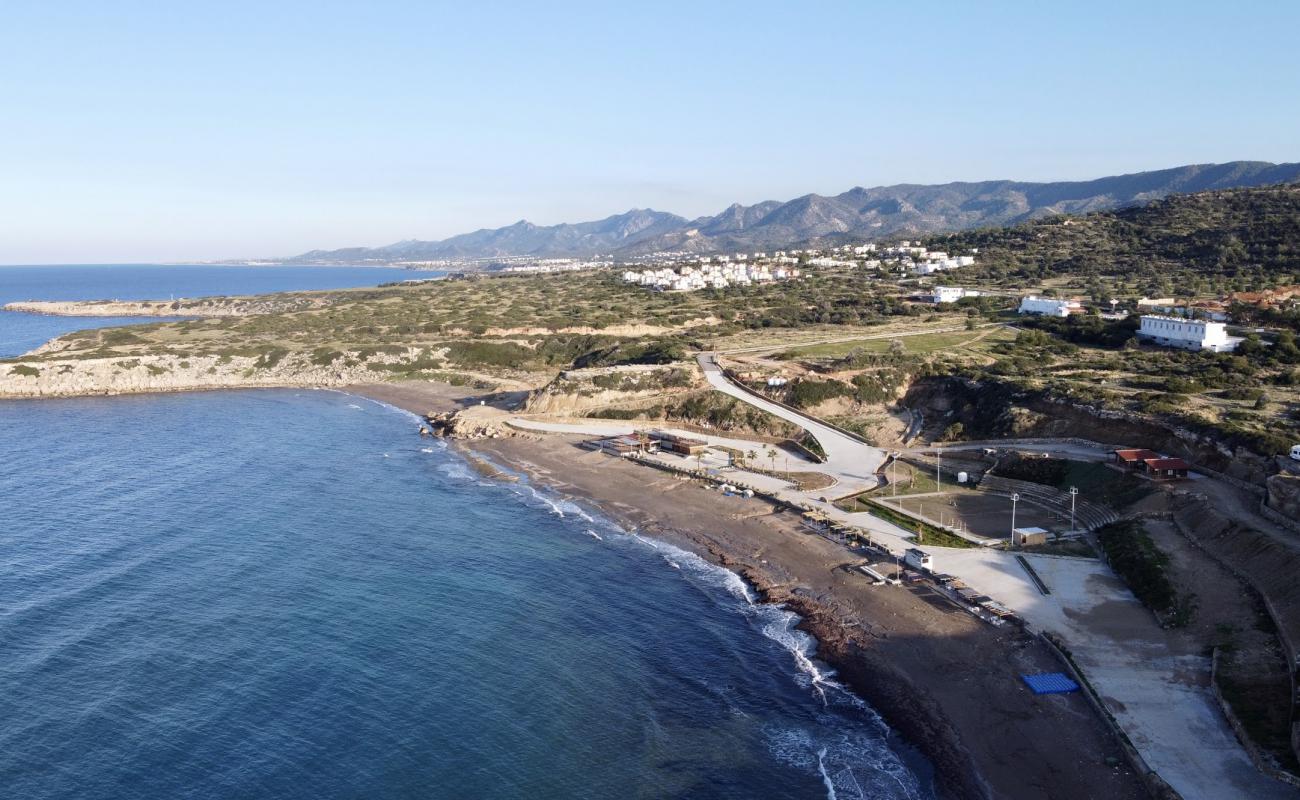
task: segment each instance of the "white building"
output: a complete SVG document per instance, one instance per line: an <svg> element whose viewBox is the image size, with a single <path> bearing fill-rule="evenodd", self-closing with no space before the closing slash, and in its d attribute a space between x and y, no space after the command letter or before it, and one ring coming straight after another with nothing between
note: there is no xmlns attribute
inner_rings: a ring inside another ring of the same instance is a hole
<svg viewBox="0 0 1300 800"><path fill-rule="evenodd" d="M935 304L956 302L964 297L975 297L979 296L979 292L974 290L969 290L959 287L937 286L933 288L932 296L932 300Z"/></svg>
<svg viewBox="0 0 1300 800"><path fill-rule="evenodd" d="M1235 349L1241 338L1227 336L1225 325L1219 322L1196 320L1156 315L1143 315L1141 319L1141 324L1137 334L1141 338L1161 345L1194 350L1208 350L1214 352L1229 352Z"/></svg>
<svg viewBox="0 0 1300 800"><path fill-rule="evenodd" d="M1017 313L1051 316L1064 318L1073 313L1079 313L1083 310L1079 301L1069 300L1060 300L1031 295L1023 298Z"/></svg>

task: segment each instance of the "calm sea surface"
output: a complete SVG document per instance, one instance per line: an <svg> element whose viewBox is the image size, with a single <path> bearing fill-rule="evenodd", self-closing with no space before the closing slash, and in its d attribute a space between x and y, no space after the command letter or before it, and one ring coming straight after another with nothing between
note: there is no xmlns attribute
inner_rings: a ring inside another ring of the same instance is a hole
<svg viewBox="0 0 1300 800"><path fill-rule="evenodd" d="M527 485L485 482L443 445L416 437L414 416L341 393L282 390L0 403L0 797L30 800L220 798L904 798L931 797L927 765L903 748L869 708L839 686L785 611L756 605L739 579L688 554L620 529L597 514Z"/></svg>

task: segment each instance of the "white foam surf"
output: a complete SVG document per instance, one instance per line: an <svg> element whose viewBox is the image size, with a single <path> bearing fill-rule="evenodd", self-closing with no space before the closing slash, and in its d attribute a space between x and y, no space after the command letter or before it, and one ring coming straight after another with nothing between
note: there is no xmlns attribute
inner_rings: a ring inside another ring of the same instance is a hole
<svg viewBox="0 0 1300 800"><path fill-rule="evenodd" d="M825 789L828 800L876 800L919 800L927 795L918 781L884 740L850 732L833 733L828 736L805 728L777 729L765 730L768 749L775 761L817 776ZM858 774L872 775L869 794L858 779Z"/></svg>
<svg viewBox="0 0 1300 800"><path fill-rule="evenodd" d="M825 766L825 757L827 752L827 748L823 747L817 752L817 760L818 770L822 777L823 783L827 790L827 794L828 800L837 800L838 796L833 782Z"/></svg>

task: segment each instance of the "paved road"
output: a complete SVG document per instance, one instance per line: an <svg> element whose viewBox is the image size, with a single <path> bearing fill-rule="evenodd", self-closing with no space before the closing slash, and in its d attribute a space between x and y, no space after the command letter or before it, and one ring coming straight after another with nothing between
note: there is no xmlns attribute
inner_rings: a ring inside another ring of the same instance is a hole
<svg viewBox="0 0 1300 800"><path fill-rule="evenodd" d="M813 418L791 410L779 404L753 394L737 386L724 374L713 353L700 353L697 359L709 383L716 389L796 425L812 434L821 445L827 456L827 462L822 468L834 474L844 482L868 488L879 484L875 474L886 459L886 451L868 445Z"/></svg>

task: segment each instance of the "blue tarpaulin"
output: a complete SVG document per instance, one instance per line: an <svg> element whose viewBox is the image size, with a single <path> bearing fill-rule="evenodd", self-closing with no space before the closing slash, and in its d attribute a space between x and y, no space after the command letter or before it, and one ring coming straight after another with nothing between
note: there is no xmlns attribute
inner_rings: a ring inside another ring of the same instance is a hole
<svg viewBox="0 0 1300 800"><path fill-rule="evenodd" d="M1021 676L1024 681L1035 694L1069 693L1080 690L1080 686L1066 675L1062 673L1043 673L1039 674L1025 674Z"/></svg>

